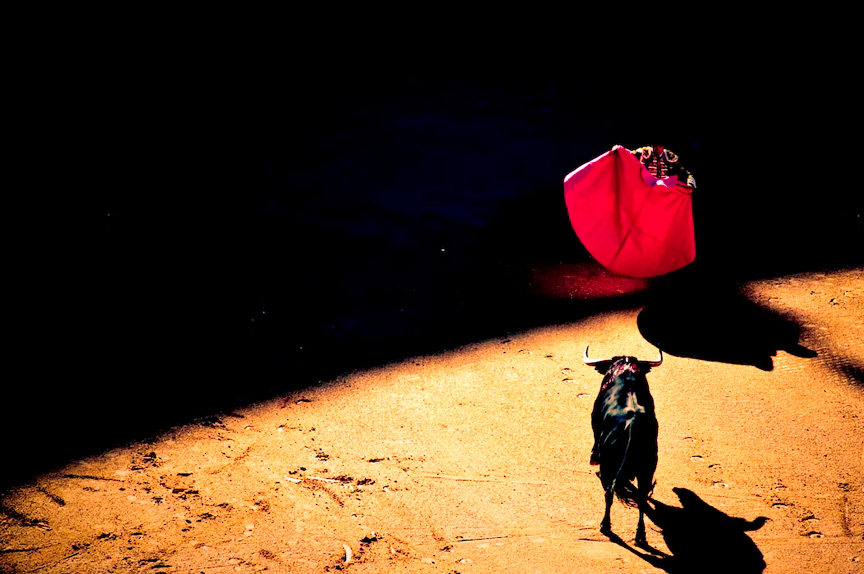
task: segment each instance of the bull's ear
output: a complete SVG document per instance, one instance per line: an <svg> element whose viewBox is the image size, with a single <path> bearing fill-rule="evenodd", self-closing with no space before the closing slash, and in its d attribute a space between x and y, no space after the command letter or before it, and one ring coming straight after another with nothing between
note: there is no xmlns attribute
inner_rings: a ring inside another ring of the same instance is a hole
<svg viewBox="0 0 864 574"><path fill-rule="evenodd" d="M611 362L611 358L606 360L597 358L593 359L589 358L589 350L590 346L586 346L583 356L583 360L586 365L594 367L601 372L605 372L608 367L606 367L601 370L598 365L604 365Z"/></svg>
<svg viewBox="0 0 864 574"><path fill-rule="evenodd" d="M663 355L662 350L658 349L658 358L655 360L642 360L637 362L642 372L647 373L651 370L652 367L657 367L661 365L663 361Z"/></svg>
<svg viewBox="0 0 864 574"><path fill-rule="evenodd" d="M613 361L609 360L605 360L589 365L594 368L600 373L605 375L611 366Z"/></svg>
<svg viewBox="0 0 864 574"><path fill-rule="evenodd" d="M649 373L652 369L652 364L649 362L637 361L638 366L641 373L645 374Z"/></svg>

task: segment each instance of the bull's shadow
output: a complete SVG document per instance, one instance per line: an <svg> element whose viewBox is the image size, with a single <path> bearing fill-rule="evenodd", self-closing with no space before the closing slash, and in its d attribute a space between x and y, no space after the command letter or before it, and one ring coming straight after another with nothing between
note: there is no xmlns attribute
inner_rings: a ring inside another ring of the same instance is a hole
<svg viewBox="0 0 864 574"><path fill-rule="evenodd" d="M644 553L632 547L615 535L610 535L611 540L639 556L654 566L672 574L690 574L697 572L708 574L736 572L742 574L757 574L763 572L766 566L762 553L746 533L761 528L768 519L762 516L752 520L730 516L706 503L690 490L682 488L673 488L681 503L681 507L671 506L652 498L643 507L646 515L661 531L670 555L648 548L652 553Z"/></svg>
<svg viewBox="0 0 864 574"><path fill-rule="evenodd" d="M694 265L654 281L647 301L637 318L637 325L644 339L672 355L733 364L750 365L768 371L773 370L773 358L779 350L801 357L815 357L817 353L799 345L800 325L756 304L742 296L736 284L709 274Z"/></svg>

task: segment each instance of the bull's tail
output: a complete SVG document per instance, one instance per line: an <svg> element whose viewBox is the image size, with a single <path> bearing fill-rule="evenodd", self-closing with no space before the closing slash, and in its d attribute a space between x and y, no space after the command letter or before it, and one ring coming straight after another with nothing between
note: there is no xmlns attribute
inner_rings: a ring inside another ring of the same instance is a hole
<svg viewBox="0 0 864 574"><path fill-rule="evenodd" d="M626 443L619 467L616 471L611 483L611 489L618 499L624 504L631 507L637 505L637 490L630 477L628 461L634 433L633 428L637 419L633 417L626 422L627 434L627 439Z"/></svg>
<svg viewBox="0 0 864 574"><path fill-rule="evenodd" d="M631 447L637 451L639 447L634 444L634 436L638 436L638 430L633 429L640 424L640 417L636 416L626 422L627 438L620 463L611 482L610 487L612 491L621 502L627 506L635 507L642 503L646 502L646 495L640 492L634 484L633 480L637 474L633 458L640 456L635 452L631 452ZM653 489L653 484L648 493Z"/></svg>

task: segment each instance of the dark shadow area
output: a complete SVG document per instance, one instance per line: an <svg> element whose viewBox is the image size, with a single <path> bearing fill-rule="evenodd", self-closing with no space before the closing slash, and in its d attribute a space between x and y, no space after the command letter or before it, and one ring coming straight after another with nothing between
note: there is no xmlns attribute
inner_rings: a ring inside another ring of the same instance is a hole
<svg viewBox="0 0 864 574"><path fill-rule="evenodd" d="M763 370L773 370L773 357L781 350L800 357L815 357L816 353L799 344L800 327L796 322L763 308L741 295L738 286L722 276L708 275L701 264L694 265L656 280L646 304L638 315L637 324L644 338L665 352L673 355L698 359L754 366Z"/></svg>
<svg viewBox="0 0 864 574"><path fill-rule="evenodd" d="M843 376L848 379L855 382L860 386L864 387L864 365L856 364L843 364L838 367L838 369Z"/></svg>
<svg viewBox="0 0 864 574"><path fill-rule="evenodd" d="M697 572L708 574L735 572L746 574L757 574L763 572L766 566L762 553L745 533L760 529L768 519L760 517L750 521L728 515L708 504L688 489L673 488L682 506L675 507L651 498L645 506L646 515L662 532L664 541L671 555L646 547L647 553L632 547L615 534L609 535L610 540L632 552L654 566L672 574L689 574Z"/></svg>
<svg viewBox="0 0 864 574"><path fill-rule="evenodd" d="M345 372L582 317L605 310L648 304L639 326L671 354L682 342L667 325L667 312L687 320L675 286L590 300L540 297L532 290L530 265L590 261L565 217L562 182L567 173L616 145L644 146L659 127L632 79L622 82L576 65L569 50L470 50L450 55L403 46L408 67L360 43L329 57L304 58L305 46L278 46L279 65L228 58L187 62L175 54L154 66L152 53L81 59L75 83L83 87L45 118L52 148L37 159L34 173L55 175L31 182L29 210L9 209L17 240L6 319L12 361L2 394L3 484L15 484L72 460L157 434L167 428L330 380ZM706 67L706 81L687 80L688 96L664 108L662 127L671 147L683 157L700 182L697 235L712 277L736 281L769 273L859 264L862 251L848 247L861 235L861 193L837 187L830 203L799 195L795 178L762 177L763 167L786 161L786 152L765 145L758 164L738 161L732 174L727 152L745 132L749 143L793 129L767 113L763 91L753 103L730 98ZM770 343L751 341L761 355L795 342L789 330L730 299L727 305L749 325L762 324ZM825 107L818 122L794 128L824 142ZM710 353L709 345L679 352Z"/></svg>

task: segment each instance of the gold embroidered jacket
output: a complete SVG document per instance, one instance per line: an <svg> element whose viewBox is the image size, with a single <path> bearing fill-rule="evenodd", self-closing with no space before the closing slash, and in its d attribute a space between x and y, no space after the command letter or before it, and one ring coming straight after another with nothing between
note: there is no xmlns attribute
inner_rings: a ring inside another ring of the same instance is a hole
<svg viewBox="0 0 864 574"><path fill-rule="evenodd" d="M670 150L664 148L662 153L657 153L653 146L644 146L631 151L636 157L649 171L655 177L662 178L677 175L680 182L685 184L692 188L696 188L695 178L680 162L679 156Z"/></svg>

